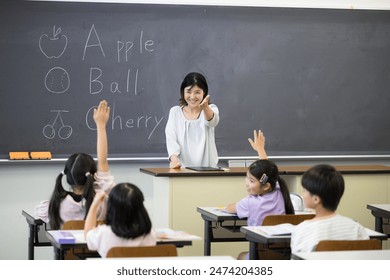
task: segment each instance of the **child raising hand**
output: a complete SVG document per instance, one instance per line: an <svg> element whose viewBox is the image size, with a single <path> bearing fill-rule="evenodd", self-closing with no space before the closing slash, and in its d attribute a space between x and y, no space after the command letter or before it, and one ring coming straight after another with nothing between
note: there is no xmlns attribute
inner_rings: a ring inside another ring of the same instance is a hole
<svg viewBox="0 0 390 280"><path fill-rule="evenodd" d="M142 191L136 186L130 183L122 183L115 186L108 197L107 208L107 213L105 219L105 224L96 227L97 217L97 212L100 207L106 200L107 196L102 193L96 195L85 222L84 232L89 250L97 250L101 257L106 257L109 250L113 247L121 247L126 246L130 247L143 246L155 246L157 238L154 229L153 231L151 221L144 205L144 197Z"/></svg>
<svg viewBox="0 0 390 280"><path fill-rule="evenodd" d="M110 174L107 158L108 149L106 129L106 125L109 117L110 109L104 99L94 111L94 119L97 129L97 147L98 165L90 155L83 153L76 153L71 155L66 162L64 170L57 176L55 186L50 201L46 200L40 203L36 208L36 215L43 220L50 223L51 229L60 229L65 221L72 220L84 220L91 206L95 194L101 192L108 194L115 184L114 179ZM67 191L62 184L62 178L66 175L66 181L70 187ZM99 210L99 219L105 216L104 204Z"/></svg>

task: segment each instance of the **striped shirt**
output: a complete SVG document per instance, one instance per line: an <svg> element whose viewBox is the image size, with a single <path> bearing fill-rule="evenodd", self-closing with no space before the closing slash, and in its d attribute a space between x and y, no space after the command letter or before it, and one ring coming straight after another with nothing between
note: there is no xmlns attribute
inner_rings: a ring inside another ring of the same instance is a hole
<svg viewBox="0 0 390 280"><path fill-rule="evenodd" d="M315 220L308 220L303 222L296 226L291 236L291 249L292 253L303 252L309 252L314 251L319 241L324 240L356 240L369 239L369 235L360 224L347 217L336 214L336 215L326 218Z"/></svg>

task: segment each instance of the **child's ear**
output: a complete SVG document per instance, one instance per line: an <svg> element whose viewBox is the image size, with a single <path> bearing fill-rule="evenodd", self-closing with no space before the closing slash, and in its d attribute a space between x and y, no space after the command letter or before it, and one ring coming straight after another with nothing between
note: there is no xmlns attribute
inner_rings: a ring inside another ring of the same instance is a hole
<svg viewBox="0 0 390 280"><path fill-rule="evenodd" d="M315 204L317 205L321 203L322 203L321 199L318 195L314 195L313 198Z"/></svg>
<svg viewBox="0 0 390 280"><path fill-rule="evenodd" d="M265 187L263 187L265 191L267 191L271 189L271 185L268 181L265 185L262 185Z"/></svg>

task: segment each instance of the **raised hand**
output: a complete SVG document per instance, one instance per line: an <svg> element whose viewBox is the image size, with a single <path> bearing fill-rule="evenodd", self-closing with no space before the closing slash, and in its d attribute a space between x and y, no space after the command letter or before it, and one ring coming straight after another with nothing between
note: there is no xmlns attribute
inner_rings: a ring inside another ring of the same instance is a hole
<svg viewBox="0 0 390 280"><path fill-rule="evenodd" d="M97 126L100 125L101 125L105 126L109 118L110 110L110 108L106 100L102 100L97 108L94 109L93 118Z"/></svg>
<svg viewBox="0 0 390 280"><path fill-rule="evenodd" d="M253 140L250 138L248 138L248 140L254 150L257 151L260 159L266 159L268 158L266 153L265 150L265 137L262 131L260 130L257 132L255 129L254 131L254 135Z"/></svg>

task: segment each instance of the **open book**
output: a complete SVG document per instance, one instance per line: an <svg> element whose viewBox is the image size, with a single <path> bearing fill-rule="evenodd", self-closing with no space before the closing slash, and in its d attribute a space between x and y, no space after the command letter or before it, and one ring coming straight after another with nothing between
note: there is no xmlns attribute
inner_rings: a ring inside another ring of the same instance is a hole
<svg viewBox="0 0 390 280"><path fill-rule="evenodd" d="M256 231L265 233L269 235L291 235L295 227L295 225L288 223L282 223L284 224L280 224L272 226L266 226L256 227L255 230Z"/></svg>
<svg viewBox="0 0 390 280"><path fill-rule="evenodd" d="M161 229L156 229L157 237L157 238L161 239L165 239L184 240L201 240L201 238L197 236L193 235L190 234L183 231L178 231L167 228L159 228Z"/></svg>

